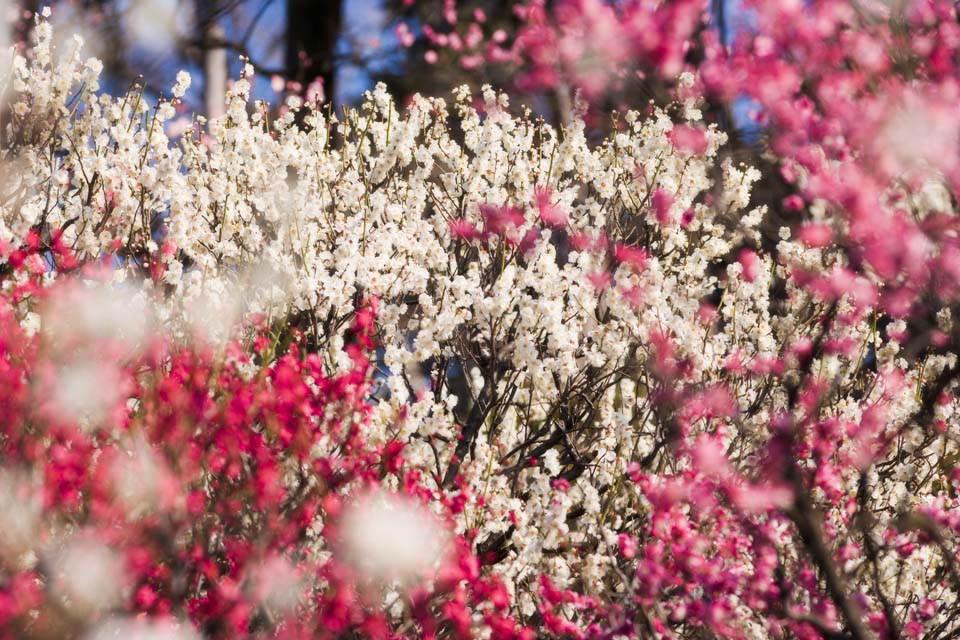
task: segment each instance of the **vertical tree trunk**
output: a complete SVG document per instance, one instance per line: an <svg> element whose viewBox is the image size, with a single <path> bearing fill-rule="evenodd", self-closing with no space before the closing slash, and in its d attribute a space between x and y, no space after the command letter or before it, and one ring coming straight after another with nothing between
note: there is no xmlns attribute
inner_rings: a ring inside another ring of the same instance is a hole
<svg viewBox="0 0 960 640"><path fill-rule="evenodd" d="M327 101L332 101L334 95L335 57L337 42L341 31L342 13L342 2L338 0L287 0L286 68L288 79L300 83L305 89L319 78L323 83L323 91Z"/></svg>
<svg viewBox="0 0 960 640"><path fill-rule="evenodd" d="M206 115L211 119L217 118L225 114L225 96L228 74L227 49L215 44L224 40L224 29L213 19L205 25L204 40L207 44L204 54L204 99Z"/></svg>
<svg viewBox="0 0 960 640"><path fill-rule="evenodd" d="M227 51L222 45L225 39L225 31L219 22L220 8L218 0L195 0L196 27L200 35L202 50L202 61L204 69L204 105L205 115L212 120L225 114L225 98L226 86L229 73Z"/></svg>

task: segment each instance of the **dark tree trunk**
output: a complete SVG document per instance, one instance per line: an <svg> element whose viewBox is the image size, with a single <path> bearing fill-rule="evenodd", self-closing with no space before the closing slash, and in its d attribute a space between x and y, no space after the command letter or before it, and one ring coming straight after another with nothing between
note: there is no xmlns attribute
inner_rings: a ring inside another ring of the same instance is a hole
<svg viewBox="0 0 960 640"><path fill-rule="evenodd" d="M324 94L328 102L332 101L335 89L334 85L336 65L336 48L341 29L342 17L342 2L338 0L287 0L286 70L288 79L300 83L305 88L317 79L322 79Z"/></svg>

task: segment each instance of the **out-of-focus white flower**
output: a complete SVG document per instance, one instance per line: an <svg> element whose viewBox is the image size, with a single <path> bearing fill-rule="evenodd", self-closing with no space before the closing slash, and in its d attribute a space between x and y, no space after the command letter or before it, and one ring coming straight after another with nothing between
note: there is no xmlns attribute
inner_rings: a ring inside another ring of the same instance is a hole
<svg viewBox="0 0 960 640"><path fill-rule="evenodd" d="M39 390L43 397L47 399L56 417L64 422L77 422L81 427L93 429L102 426L112 410L116 408L123 395L124 386L122 378L115 364L92 356L81 355L55 366L49 390L45 387Z"/></svg>
<svg viewBox="0 0 960 640"><path fill-rule="evenodd" d="M15 473L4 470L0 472L0 536L0 553L8 562L15 563L26 553L32 549L37 539L37 531L41 515L41 503L33 485L28 479Z"/></svg>
<svg viewBox="0 0 960 640"><path fill-rule="evenodd" d="M103 543L92 537L78 536L63 548L50 554L50 564L52 568L52 587L65 606L77 615L86 616L109 608L115 605L121 600L124 586L122 559Z"/></svg>
<svg viewBox="0 0 960 640"><path fill-rule="evenodd" d="M245 290L245 297L250 311L264 313L269 315L285 309L291 297L291 290L294 278L279 268L279 262L261 261L253 265L245 272L242 285Z"/></svg>
<svg viewBox="0 0 960 640"><path fill-rule="evenodd" d="M48 337L58 346L86 348L98 350L108 347L119 347L124 355L128 355L143 347L154 324L152 311L143 294L127 286L102 283L87 285L78 283L61 287L45 306L42 316L42 325Z"/></svg>
<svg viewBox="0 0 960 640"><path fill-rule="evenodd" d="M305 585L304 577L285 557L275 556L265 560L256 567L250 578L250 586L256 599L274 614L281 617L293 613L302 598Z"/></svg>
<svg viewBox="0 0 960 640"><path fill-rule="evenodd" d="M186 3L180 3L175 0L134 0L124 16L125 25L136 43L152 51L159 52L164 52L172 49L179 31L178 18L179 9Z"/></svg>
<svg viewBox="0 0 960 640"><path fill-rule="evenodd" d="M367 577L376 580L413 580L425 574L442 558L448 541L446 532L441 522L422 505L410 499L380 492L363 496L348 506L343 518L341 536L346 561Z"/></svg>
<svg viewBox="0 0 960 640"><path fill-rule="evenodd" d="M109 469L114 494L127 509L130 518L134 519L162 507L164 501L169 495L175 481L164 461L151 444L139 436L133 442L128 455L120 454L110 461Z"/></svg>
<svg viewBox="0 0 960 640"><path fill-rule="evenodd" d="M242 293L234 282L220 281L212 281L200 292L187 300L184 309L184 317L193 337L220 346L234 335L243 317L244 307L241 297Z"/></svg>
<svg viewBox="0 0 960 640"><path fill-rule="evenodd" d="M98 625L90 632L83 636L84 640L201 640L200 634L187 622L181 622L171 619L147 619L121 618L117 617L108 620Z"/></svg>

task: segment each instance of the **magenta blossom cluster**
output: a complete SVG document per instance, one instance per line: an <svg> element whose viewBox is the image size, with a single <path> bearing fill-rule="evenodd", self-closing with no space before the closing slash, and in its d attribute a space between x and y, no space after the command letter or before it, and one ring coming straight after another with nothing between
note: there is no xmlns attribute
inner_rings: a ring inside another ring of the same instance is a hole
<svg viewBox="0 0 960 640"><path fill-rule="evenodd" d="M440 496L425 484L426 470L406 464L402 441L374 444L368 440L375 299L359 305L352 322L353 341L345 346L353 368L337 376L327 376L318 355L302 351L303 335L290 334L286 345L278 345L267 322L254 320L241 337L222 345L175 339L153 331L136 342L115 333L97 332L96 318L84 318L77 303L108 276L99 265L79 264L58 240L46 251L35 233L7 257L0 307L0 498L0 638L193 638L456 637L533 638L509 613L510 601L496 577L483 575L468 538L455 533L452 523L465 501L455 493ZM71 319L46 318L41 333L26 332L20 324L26 307L64 313L63 302L73 305ZM55 285L43 282L52 263L60 273ZM70 368L79 358L92 365L79 372ZM389 536L417 536L399 545ZM77 394L97 396L98 408ZM97 386L116 385L115 393Z"/></svg>

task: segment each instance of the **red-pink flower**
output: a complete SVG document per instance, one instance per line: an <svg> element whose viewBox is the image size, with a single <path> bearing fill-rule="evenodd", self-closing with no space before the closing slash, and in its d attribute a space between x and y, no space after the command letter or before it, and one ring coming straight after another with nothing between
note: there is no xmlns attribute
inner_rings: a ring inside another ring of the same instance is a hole
<svg viewBox="0 0 960 640"><path fill-rule="evenodd" d="M670 141L675 149L684 153L696 155L702 155L707 151L708 145L708 140L705 132L699 127L689 125L679 124L674 126L668 135Z"/></svg>
<svg viewBox="0 0 960 640"><path fill-rule="evenodd" d="M744 279L748 282L754 282L758 276L761 265L760 260L756 252L748 248L743 248L738 255L738 261L741 266Z"/></svg>
<svg viewBox="0 0 960 640"><path fill-rule="evenodd" d="M553 195L551 189L538 187L535 191L535 201L538 211L540 219L545 225L555 228L563 228L568 224L569 218L567 212L557 205L552 202Z"/></svg>

